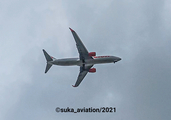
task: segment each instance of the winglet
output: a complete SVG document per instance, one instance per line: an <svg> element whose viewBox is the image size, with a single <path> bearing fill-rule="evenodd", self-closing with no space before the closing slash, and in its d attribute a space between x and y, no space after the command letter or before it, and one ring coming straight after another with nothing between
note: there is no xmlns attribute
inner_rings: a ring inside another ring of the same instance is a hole
<svg viewBox="0 0 171 120"><path fill-rule="evenodd" d="M72 31L70 32L74 32L74 30L70 28L68 28Z"/></svg>

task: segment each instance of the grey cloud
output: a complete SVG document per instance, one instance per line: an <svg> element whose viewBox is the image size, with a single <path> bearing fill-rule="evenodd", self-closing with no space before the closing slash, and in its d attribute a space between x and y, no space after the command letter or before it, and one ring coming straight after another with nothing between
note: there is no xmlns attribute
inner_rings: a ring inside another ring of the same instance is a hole
<svg viewBox="0 0 171 120"><path fill-rule="evenodd" d="M6 120L11 119L96 119L128 119L133 120L142 119L169 119L170 117L170 87L170 47L170 14L167 12L171 9L168 7L169 1L153 0L147 1L129 1L125 0L119 1L114 0L100 1L72 1L66 0L64 1L50 1L48 2L42 1L32 5L32 1L27 4L15 2L17 7L10 8L10 2L4 4L8 7L3 8L3 18L0 19L2 26L0 30L3 34L1 37L1 56L4 56L1 63L1 78L0 85L2 98L0 101L0 105L3 106L0 110L2 114L1 118ZM75 89L71 85L75 83L79 69L78 67L67 67L53 66L47 74L44 74L45 64L45 60L41 49L46 49L48 53L57 58L78 56L73 37L68 28L69 27L73 28L78 34L89 51L95 51L99 55L115 55L121 57L121 61L115 64L97 65L97 73L93 74L88 74L80 86ZM117 108L117 112L112 114L108 113L93 113L69 114L71 113L60 114L55 112L55 108L58 107L91 107L111 106Z"/></svg>

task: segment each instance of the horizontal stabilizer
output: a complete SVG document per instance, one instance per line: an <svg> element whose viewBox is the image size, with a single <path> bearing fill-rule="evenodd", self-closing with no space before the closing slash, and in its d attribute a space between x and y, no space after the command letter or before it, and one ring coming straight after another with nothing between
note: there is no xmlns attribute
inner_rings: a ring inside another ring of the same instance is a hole
<svg viewBox="0 0 171 120"><path fill-rule="evenodd" d="M45 71L46 74L47 72L51 67L52 65L47 63Z"/></svg>
<svg viewBox="0 0 171 120"><path fill-rule="evenodd" d="M49 54L43 49L43 52L47 61L53 61L53 60Z"/></svg>
<svg viewBox="0 0 171 120"><path fill-rule="evenodd" d="M45 72L46 74L51 67L53 65L48 63L51 61L53 61L52 57L43 49L43 52L47 61Z"/></svg>

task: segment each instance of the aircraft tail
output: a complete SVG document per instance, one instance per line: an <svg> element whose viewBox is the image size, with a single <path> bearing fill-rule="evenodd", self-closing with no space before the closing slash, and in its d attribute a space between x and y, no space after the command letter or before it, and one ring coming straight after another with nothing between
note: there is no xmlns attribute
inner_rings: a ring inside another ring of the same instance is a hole
<svg viewBox="0 0 171 120"><path fill-rule="evenodd" d="M53 61L52 57L43 49L43 52L47 61L46 70L45 68L45 72L46 74L51 67L53 65L48 62Z"/></svg>

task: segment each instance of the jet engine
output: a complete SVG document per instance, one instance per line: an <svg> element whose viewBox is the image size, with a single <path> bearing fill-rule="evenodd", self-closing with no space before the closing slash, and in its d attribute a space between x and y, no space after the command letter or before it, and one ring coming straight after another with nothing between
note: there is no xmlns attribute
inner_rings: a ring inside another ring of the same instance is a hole
<svg viewBox="0 0 171 120"><path fill-rule="evenodd" d="M96 52L91 52L90 51L89 56L96 56Z"/></svg>
<svg viewBox="0 0 171 120"><path fill-rule="evenodd" d="M96 72L96 68L93 68L89 69L89 72L94 73Z"/></svg>

